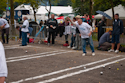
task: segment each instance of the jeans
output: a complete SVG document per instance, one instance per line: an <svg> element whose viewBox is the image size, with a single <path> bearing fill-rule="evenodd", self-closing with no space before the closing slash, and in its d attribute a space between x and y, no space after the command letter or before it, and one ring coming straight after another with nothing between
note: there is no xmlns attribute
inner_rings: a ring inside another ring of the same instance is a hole
<svg viewBox="0 0 125 83"><path fill-rule="evenodd" d="M26 46L27 44L27 32L22 32L22 46Z"/></svg>
<svg viewBox="0 0 125 83"><path fill-rule="evenodd" d="M4 33L6 33L6 39L8 44L9 40L9 28L5 28L7 29L2 29L2 39L4 44L5 42Z"/></svg>
<svg viewBox="0 0 125 83"><path fill-rule="evenodd" d="M75 38L72 32L71 42L70 46L73 47L73 44L75 47Z"/></svg>
<svg viewBox="0 0 125 83"><path fill-rule="evenodd" d="M95 53L94 49L93 40L92 41L92 36L88 37L90 38L82 38L82 43L83 49L83 53L86 53L86 48L87 42L89 44L93 54L94 51Z"/></svg>
<svg viewBox="0 0 125 83"><path fill-rule="evenodd" d="M75 48L80 49L82 49L81 43L82 45L81 38L79 35L79 33L76 34L75 43Z"/></svg>

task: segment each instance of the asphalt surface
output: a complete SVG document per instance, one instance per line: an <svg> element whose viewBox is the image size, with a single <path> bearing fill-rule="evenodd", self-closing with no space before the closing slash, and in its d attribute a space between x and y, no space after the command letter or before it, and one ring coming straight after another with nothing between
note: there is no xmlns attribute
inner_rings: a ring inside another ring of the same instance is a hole
<svg viewBox="0 0 125 83"><path fill-rule="evenodd" d="M53 46L48 46L45 44L29 44L28 46L22 47L17 43L11 42L11 44L7 45L6 44L4 45L7 63L8 69L8 77L6 78L6 82L9 83L125 83L125 53L119 53L119 54L104 52L106 51L100 51L96 50L96 54L95 56L91 56L91 50L89 49L87 49L87 56L82 57L82 51L73 50L62 46L61 44L57 44Z"/></svg>

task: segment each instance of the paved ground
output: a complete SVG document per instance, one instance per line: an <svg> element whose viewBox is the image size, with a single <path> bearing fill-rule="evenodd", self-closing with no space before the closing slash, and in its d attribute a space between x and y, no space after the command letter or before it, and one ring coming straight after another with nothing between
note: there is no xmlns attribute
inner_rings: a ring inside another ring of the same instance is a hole
<svg viewBox="0 0 125 83"><path fill-rule="evenodd" d="M47 45L43 44L29 44L28 46L24 47L20 47L18 43L14 42L9 42L12 44L6 45L7 44L4 45L5 49L7 62L8 68L8 72L9 72L8 76L6 80L7 83L125 83L125 53L120 53L118 54L105 52L99 51L96 50L96 56L91 56L91 52L89 48L87 56L80 56L82 55L82 51L78 51L69 49L59 44L57 44L54 46L52 46L48 47ZM100 72L103 72L103 75L100 74ZM28 51L27 53L25 52ZM110 67L111 69L108 68Z"/></svg>

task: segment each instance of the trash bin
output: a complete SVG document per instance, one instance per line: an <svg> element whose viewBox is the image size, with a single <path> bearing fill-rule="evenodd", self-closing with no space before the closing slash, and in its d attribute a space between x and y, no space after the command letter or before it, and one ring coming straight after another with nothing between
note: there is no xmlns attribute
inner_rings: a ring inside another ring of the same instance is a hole
<svg viewBox="0 0 125 83"><path fill-rule="evenodd" d="M29 26L33 28L33 30L31 36L33 36L33 38L36 34L36 32L38 25L36 22L33 21L29 23Z"/></svg>

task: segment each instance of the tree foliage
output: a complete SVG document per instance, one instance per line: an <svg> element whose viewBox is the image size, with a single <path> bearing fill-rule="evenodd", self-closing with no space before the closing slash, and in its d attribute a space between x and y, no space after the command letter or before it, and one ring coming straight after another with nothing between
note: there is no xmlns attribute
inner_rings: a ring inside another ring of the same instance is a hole
<svg viewBox="0 0 125 83"><path fill-rule="evenodd" d="M85 13L89 13L89 0L71 0L73 9L74 12L80 15L84 15Z"/></svg>
<svg viewBox="0 0 125 83"><path fill-rule="evenodd" d="M7 1L8 0L1 0L0 7L0 14L4 13L2 12L5 11L7 4L6 5Z"/></svg>
<svg viewBox="0 0 125 83"><path fill-rule="evenodd" d="M94 0L94 6L97 7L97 6L99 7L95 10L102 10L103 12L103 10L107 9L112 8L112 14L114 20L114 11L115 11L113 7L118 6L116 5L123 4L121 5L125 6L125 0ZM100 8L102 9L99 9ZM106 9L104 9L104 8L105 8Z"/></svg>

